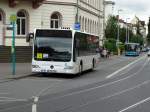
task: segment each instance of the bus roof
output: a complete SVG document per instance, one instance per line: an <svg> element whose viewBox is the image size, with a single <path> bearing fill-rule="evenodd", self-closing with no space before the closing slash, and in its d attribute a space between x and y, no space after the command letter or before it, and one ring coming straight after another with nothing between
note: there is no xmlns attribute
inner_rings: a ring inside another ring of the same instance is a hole
<svg viewBox="0 0 150 112"><path fill-rule="evenodd" d="M80 31L72 29L67 28L69 29L65 28L67 29L57 28L59 29L50 28L49 29L43 28L37 28L36 30L35 28L35 32L37 30L54 30L67 31L77 32L91 35L99 37L99 36L94 34Z"/></svg>
<svg viewBox="0 0 150 112"><path fill-rule="evenodd" d="M138 43L126 43L126 45L141 45Z"/></svg>

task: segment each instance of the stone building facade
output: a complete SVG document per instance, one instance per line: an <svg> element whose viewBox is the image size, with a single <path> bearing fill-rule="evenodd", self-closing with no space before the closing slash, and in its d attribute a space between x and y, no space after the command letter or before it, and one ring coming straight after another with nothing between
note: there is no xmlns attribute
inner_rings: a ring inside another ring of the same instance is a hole
<svg viewBox="0 0 150 112"><path fill-rule="evenodd" d="M81 31L83 31L94 34L99 35L101 41L103 40L103 36L104 32L103 27L103 8L104 10L103 0L1 0L0 3L0 46L11 46L12 31L6 28L11 24L10 20L10 16L14 13L17 17L16 26L16 46L29 46L29 43L26 43L26 39L25 38L28 33L33 31L36 28L52 28L67 27L74 28L74 24L78 21L81 25Z"/></svg>

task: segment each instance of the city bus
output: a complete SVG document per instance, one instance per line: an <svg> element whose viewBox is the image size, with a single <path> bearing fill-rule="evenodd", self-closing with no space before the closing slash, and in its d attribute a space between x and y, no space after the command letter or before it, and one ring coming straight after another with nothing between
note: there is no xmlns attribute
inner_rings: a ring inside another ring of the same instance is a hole
<svg viewBox="0 0 150 112"><path fill-rule="evenodd" d="M84 71L91 69L93 70L97 65L99 61L99 54L95 51L98 49L99 45L99 38L98 36L82 32L69 29L35 29L33 33L28 34L27 39L27 41L30 41L31 37L33 39L32 68L32 72L35 73L54 73L73 74L80 74Z"/></svg>
<svg viewBox="0 0 150 112"><path fill-rule="evenodd" d="M128 56L139 56L140 52L140 47L139 43L126 43L125 46L125 55Z"/></svg>

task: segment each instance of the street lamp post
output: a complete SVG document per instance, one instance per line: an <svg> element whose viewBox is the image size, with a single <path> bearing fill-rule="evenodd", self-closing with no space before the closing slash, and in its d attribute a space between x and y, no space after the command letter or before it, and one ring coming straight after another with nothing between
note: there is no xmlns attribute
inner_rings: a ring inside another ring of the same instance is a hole
<svg viewBox="0 0 150 112"><path fill-rule="evenodd" d="M116 43L117 47L118 55L120 55L119 42L120 32L119 19L119 13L124 10L120 9L118 11L118 25L117 38L117 42Z"/></svg>
<svg viewBox="0 0 150 112"><path fill-rule="evenodd" d="M128 44L130 41L130 30L128 28Z"/></svg>
<svg viewBox="0 0 150 112"><path fill-rule="evenodd" d="M76 19L76 23L80 22L79 21L79 0L77 0L77 6Z"/></svg>
<svg viewBox="0 0 150 112"><path fill-rule="evenodd" d="M126 18L126 42L127 44L129 40L128 39L129 35L128 26L127 20L131 18Z"/></svg>

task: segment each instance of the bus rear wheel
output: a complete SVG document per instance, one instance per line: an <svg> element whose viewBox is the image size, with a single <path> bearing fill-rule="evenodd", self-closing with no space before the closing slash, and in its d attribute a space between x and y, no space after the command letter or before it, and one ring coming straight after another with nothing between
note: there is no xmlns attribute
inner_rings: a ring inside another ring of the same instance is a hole
<svg viewBox="0 0 150 112"><path fill-rule="evenodd" d="M95 66L95 60L93 58L92 65L92 69L90 70L94 70Z"/></svg>
<svg viewBox="0 0 150 112"><path fill-rule="evenodd" d="M83 72L83 67L81 63L79 66L79 74L80 76Z"/></svg>

